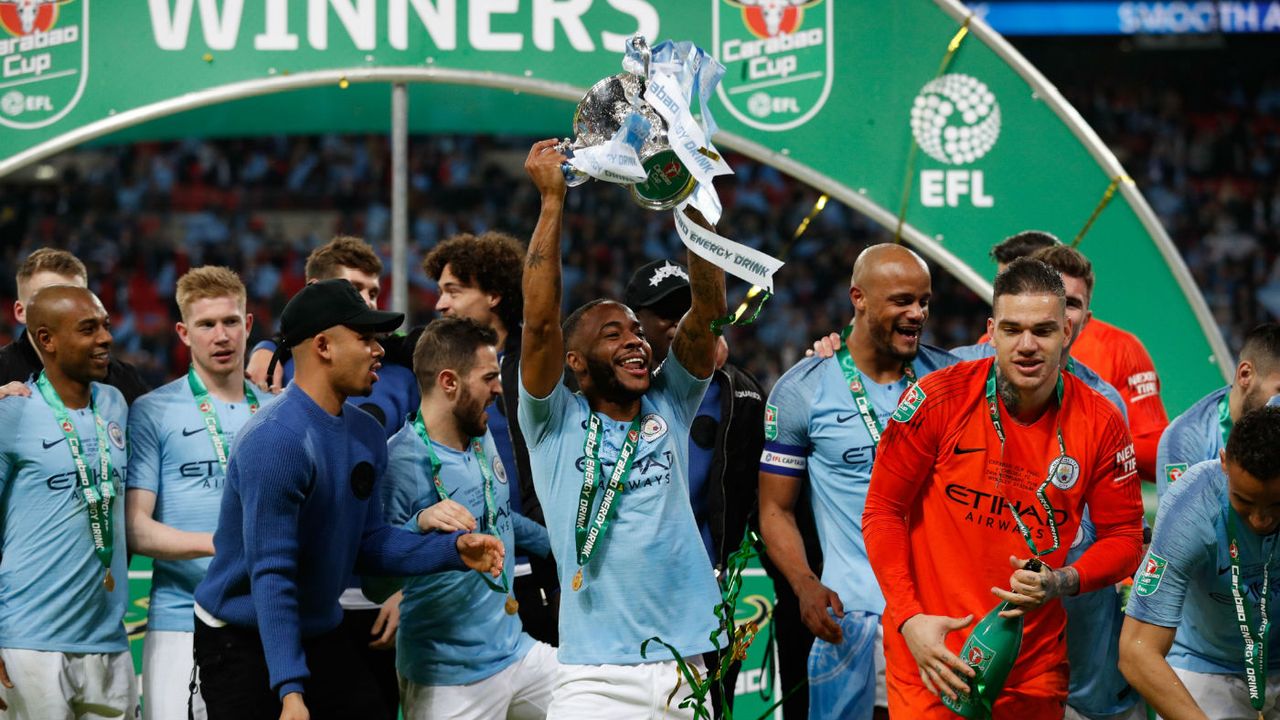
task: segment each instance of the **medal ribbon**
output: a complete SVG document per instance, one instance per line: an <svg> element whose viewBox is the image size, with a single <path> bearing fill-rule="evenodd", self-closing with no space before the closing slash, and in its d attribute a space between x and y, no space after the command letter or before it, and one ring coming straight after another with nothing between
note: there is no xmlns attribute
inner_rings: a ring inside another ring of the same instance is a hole
<svg viewBox="0 0 1280 720"><path fill-rule="evenodd" d="M1217 406L1218 412L1218 422L1222 440L1223 447L1227 445L1228 438L1234 424L1230 414L1229 399L1229 393L1219 399Z"/></svg>
<svg viewBox="0 0 1280 720"><path fill-rule="evenodd" d="M583 482L575 524L575 537L578 554L577 561L579 567L585 566L590 560L595 550L603 540L617 509L617 495L623 488L632 468L639 440L640 414L631 422L612 473L604 490L599 509L591 520L591 508L599 488L598 481L600 474L599 448L602 423L595 413L591 413L584 445L586 463L583 473Z"/></svg>
<svg viewBox="0 0 1280 720"><path fill-rule="evenodd" d="M836 355L841 370L847 382L856 407L875 445L878 446L884 427L879 421L872 404L867 394L862 380L845 342L853 330L851 325L845 327L841 334L841 346ZM902 372L908 383L908 389L917 382L916 374L910 362L904 362Z"/></svg>
<svg viewBox="0 0 1280 720"><path fill-rule="evenodd" d="M498 537L496 497L493 485L494 479L485 455L480 437L470 439L471 449L478 461L483 481L485 514L484 532ZM441 501L451 500L449 494L440 476L441 463L434 449L425 425L421 411L414 418L412 426L425 445L429 456L430 473L434 487ZM509 583L504 566L499 582L495 582L481 572L480 577L491 590L505 594L509 592Z"/></svg>
<svg viewBox="0 0 1280 720"><path fill-rule="evenodd" d="M1231 572L1231 588L1238 626L1244 642L1245 680L1251 705L1261 715L1265 700L1269 622L1268 609L1270 592L1269 571L1278 541L1274 542L1264 562L1262 587L1257 605L1259 620L1256 636L1250 626L1248 607L1251 603L1245 598L1241 588L1241 574L1236 512L1229 505L1225 511L1227 518L1226 524L1229 543L1229 556Z"/></svg>
<svg viewBox="0 0 1280 720"><path fill-rule="evenodd" d="M98 447L99 473L96 485L81 451L81 441L64 403L42 371L35 382L40 394L53 411L56 420L67 441L75 468L81 491L87 507L90 533L94 546L94 553L107 572L108 592L115 585L110 579L110 569L114 550L112 506L116 493L111 477L112 466L106 424L98 413L91 396L90 407L95 425Z"/></svg>
<svg viewBox="0 0 1280 720"><path fill-rule="evenodd" d="M225 438L214 405L204 384L195 371L193 364L189 369L187 376L188 383L195 400L197 409L208 431L215 454L225 477L228 462L228 456ZM249 383L244 382L245 399L249 406L250 414L256 413L259 408L259 403Z"/></svg>
<svg viewBox="0 0 1280 720"><path fill-rule="evenodd" d="M1050 554L1058 550L1060 543L1058 528L1052 505L1046 496L1046 490L1053 478L1053 471L1059 463L1055 462L1051 466L1050 471L1035 492L1035 496L1045 513L1052 540L1052 546L1042 551L1038 550L1032 538L1031 532L1014 507L1006 500L1005 504L1009 507L1025 543L1032 554L1038 557ZM996 377L996 364L993 360L988 376L986 386L986 397L990 418L1001 444L1001 458L1003 459L1006 438L1000 417ZM1067 457L1060 419L1055 430L1060 453L1059 460ZM1060 373L1056 385L1055 393L1059 407L1063 405L1064 383Z"/></svg>

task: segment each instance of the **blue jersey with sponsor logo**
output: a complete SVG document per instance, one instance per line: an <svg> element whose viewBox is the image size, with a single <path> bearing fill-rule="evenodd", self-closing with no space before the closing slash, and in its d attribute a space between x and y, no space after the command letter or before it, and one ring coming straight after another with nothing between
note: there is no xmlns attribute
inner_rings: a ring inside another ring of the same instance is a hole
<svg viewBox="0 0 1280 720"><path fill-rule="evenodd" d="M129 460L128 489L149 491L157 495L153 518L163 524L183 531L212 533L216 530L225 474L219 463L209 434L185 375L137 399L131 410L129 420ZM186 560L154 560L148 623L149 630L193 632L193 593L209 566L211 557ZM247 401L226 403L210 395L229 452L239 431L252 415ZM254 393L260 403L267 404L276 399L274 395L260 391Z"/></svg>
<svg viewBox="0 0 1280 720"><path fill-rule="evenodd" d="M1227 498L1227 477L1218 460L1194 464L1160 499L1159 518L1151 545L1139 569L1125 613L1138 620L1162 627L1177 627L1176 637L1167 658L1171 666L1199 673L1227 673L1240 675L1244 672L1243 637L1238 625L1231 587L1231 562L1228 554L1227 513L1233 513ZM1240 558L1241 586L1248 601L1250 625L1257 632L1257 604L1261 597L1264 560L1271 556L1268 615L1273 615L1280 592L1280 558L1272 555L1280 533L1263 536L1255 535L1241 520L1237 523ZM1268 672L1280 671L1280 633L1270 632L1268 651Z"/></svg>
<svg viewBox="0 0 1280 720"><path fill-rule="evenodd" d="M129 411L117 388L92 382L93 405L107 427L116 500L112 506L114 552L110 569L115 581L114 590L108 592L103 584L105 569L94 553L88 518L73 459L61 427L33 382L26 383L32 396L0 399L0 512L4 513L0 557L0 643L6 648L75 653L115 653L129 650L123 620L129 593L123 499L127 460L125 433ZM98 480L98 438L91 409L67 410L80 440L82 456L96 484Z"/></svg>
<svg viewBox="0 0 1280 720"><path fill-rule="evenodd" d="M884 599L869 562L862 534L862 517L877 447L857 407L837 359L814 357L801 360L779 379L771 392L766 410L766 441L759 468L764 472L809 479L810 497L823 555L822 583L838 594L845 609L878 614L883 613ZM896 409L908 382L905 378L885 386L862 377L862 384L882 427ZM953 355L934 347L922 345L913 365L917 378L958 361Z"/></svg>
<svg viewBox="0 0 1280 720"><path fill-rule="evenodd" d="M397 669L401 676L419 685L457 685L473 683L492 676L522 658L535 642L524 632L518 615L507 614L504 608L508 595L491 590L476 571L450 571L410 578L405 581L397 643ZM477 522L477 530L498 534L508 551L504 562L508 579L514 579L515 554L510 549L516 546L547 548L546 530L528 519L511 513L509 477L491 433L486 432L483 444L486 459L491 465L497 521L494 532L486 527L484 480L475 454L469 448L464 452L433 442L434 450L442 465L438 474L451 499L467 508ZM408 423L388 442L388 470L382 489L386 522L416 531L418 513L440 501L432 478L428 451L412 425Z"/></svg>
<svg viewBox="0 0 1280 720"><path fill-rule="evenodd" d="M695 379L671 353L655 375L641 403L641 431L636 457L609 532L583 571L584 582L580 591L571 590L578 569L575 524L585 462L584 446L590 409L586 399L559 383L546 398L534 398L520 385L519 419L529 447L535 489L542 499L561 586L559 661L568 664L630 664L671 660L668 650L652 642L642 658L641 643L656 635L686 658L714 649L709 638L719 625L713 611L722 598L693 515L688 491L688 452L690 427L710 379ZM608 481L630 425L597 413L602 423L600 447L601 483ZM598 492L592 512L593 516L604 492Z"/></svg>
<svg viewBox="0 0 1280 720"><path fill-rule="evenodd" d="M1226 447L1219 421L1219 404L1225 402L1230 390L1229 385L1213 391L1198 401L1171 422L1161 435L1157 450L1156 469L1156 484L1158 496L1163 497L1171 484L1176 482L1191 466L1204 461L1218 460L1220 451Z"/></svg>

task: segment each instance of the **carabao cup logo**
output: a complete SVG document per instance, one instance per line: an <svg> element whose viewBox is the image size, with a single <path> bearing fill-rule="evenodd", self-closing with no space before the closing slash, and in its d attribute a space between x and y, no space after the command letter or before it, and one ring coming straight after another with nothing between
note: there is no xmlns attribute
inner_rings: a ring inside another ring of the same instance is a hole
<svg viewBox="0 0 1280 720"><path fill-rule="evenodd" d="M0 125L18 129L32 129L46 126L57 121L73 108L83 93L88 73L88 0L0 0L0 83Z"/></svg>
<svg viewBox="0 0 1280 720"><path fill-rule="evenodd" d="M932 158L944 164L963 165L975 162L989 152L997 142L1001 125L1000 108L994 95L985 83L971 76L963 74L947 74L934 79L923 87L913 104L910 124L915 139L921 149Z"/></svg>
<svg viewBox="0 0 1280 720"><path fill-rule="evenodd" d="M736 119L753 128L770 131L788 130L802 125L818 113L831 93L833 70L833 48L832 37L834 0L713 0L713 54L727 69L717 89L718 96Z"/></svg>

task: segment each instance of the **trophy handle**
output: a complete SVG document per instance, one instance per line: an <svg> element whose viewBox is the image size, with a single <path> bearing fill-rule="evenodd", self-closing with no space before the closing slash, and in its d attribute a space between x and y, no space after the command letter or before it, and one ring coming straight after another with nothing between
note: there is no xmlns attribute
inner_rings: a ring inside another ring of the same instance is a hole
<svg viewBox="0 0 1280 720"><path fill-rule="evenodd" d="M571 164L566 162L561 164L561 170L568 187L575 187L585 183L592 178L588 175ZM555 146L556 151L572 159L574 154L571 139L565 138Z"/></svg>

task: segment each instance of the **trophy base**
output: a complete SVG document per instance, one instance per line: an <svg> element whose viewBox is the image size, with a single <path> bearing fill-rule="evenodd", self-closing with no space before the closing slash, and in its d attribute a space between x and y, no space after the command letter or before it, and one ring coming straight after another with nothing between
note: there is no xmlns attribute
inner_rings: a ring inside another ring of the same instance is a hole
<svg viewBox="0 0 1280 720"><path fill-rule="evenodd" d="M664 149L643 159L642 164L649 177L644 181L631 186L631 193L634 201L642 207L652 210L667 210L676 207L691 195L696 187L696 180L671 149Z"/></svg>

